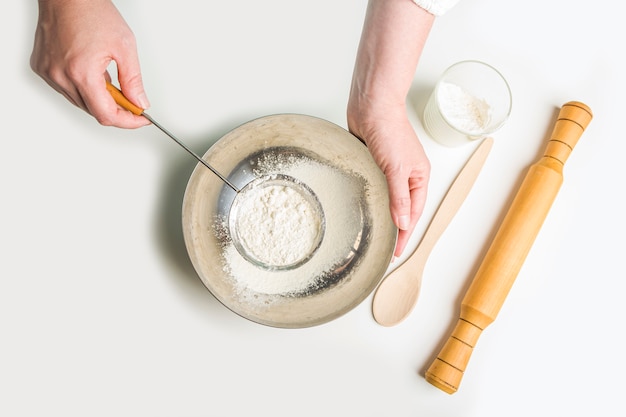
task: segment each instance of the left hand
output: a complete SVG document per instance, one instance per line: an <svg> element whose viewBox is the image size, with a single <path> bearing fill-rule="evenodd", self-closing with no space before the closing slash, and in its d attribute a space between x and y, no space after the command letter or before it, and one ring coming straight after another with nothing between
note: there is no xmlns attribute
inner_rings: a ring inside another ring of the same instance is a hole
<svg viewBox="0 0 626 417"><path fill-rule="evenodd" d="M394 253L396 257L401 255L422 213L425 204L430 173L430 163L419 140L406 115L406 109L404 105L399 105L395 108L386 108L384 113L359 109L358 101L354 99L349 107L348 126L350 131L365 142L374 159L387 178L391 216L399 231L396 248Z"/></svg>
<svg viewBox="0 0 626 417"><path fill-rule="evenodd" d="M430 163L408 119L406 105L406 98L413 80L417 64L435 17L424 9L410 1L400 0L369 0L362 34L357 53L347 111L348 129L365 142L374 159L385 175L388 183L391 216L399 231L397 243L394 255L399 256L403 251L424 208L430 172Z"/></svg>

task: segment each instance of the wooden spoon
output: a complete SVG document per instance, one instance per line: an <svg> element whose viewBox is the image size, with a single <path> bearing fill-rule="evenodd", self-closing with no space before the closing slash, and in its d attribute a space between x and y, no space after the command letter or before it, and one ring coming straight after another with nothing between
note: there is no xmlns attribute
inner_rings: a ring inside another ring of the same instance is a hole
<svg viewBox="0 0 626 417"><path fill-rule="evenodd" d="M469 159L452 184L438 208L419 245L406 261L385 278L378 287L373 298L373 316L378 323L384 326L392 326L401 322L410 314L416 303L420 291L423 272L428 257L437 241L444 231L464 201L475 181L493 145L493 138L488 137L484 139Z"/></svg>

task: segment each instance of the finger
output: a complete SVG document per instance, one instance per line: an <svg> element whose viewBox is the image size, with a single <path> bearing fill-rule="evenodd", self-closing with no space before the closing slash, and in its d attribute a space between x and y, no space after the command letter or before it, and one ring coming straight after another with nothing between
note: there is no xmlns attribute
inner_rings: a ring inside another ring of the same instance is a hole
<svg viewBox="0 0 626 417"><path fill-rule="evenodd" d="M423 212L426 200L427 190L427 180L422 181L414 179L409 180L410 185L411 205L410 215L411 217L410 226L405 230L400 230L398 234L397 244L395 249L394 256L398 257L402 254Z"/></svg>
<svg viewBox="0 0 626 417"><path fill-rule="evenodd" d="M64 97L75 106L87 111L86 106L81 96L75 86L64 73L63 71L53 71L47 72L43 71L38 74L49 86Z"/></svg>
<svg viewBox="0 0 626 417"><path fill-rule="evenodd" d="M81 108L83 110L88 111L86 105L82 99L82 98L75 87L67 88L63 88L55 84L49 83L53 88L67 99L71 103L77 107Z"/></svg>
<svg viewBox="0 0 626 417"><path fill-rule="evenodd" d="M399 230L396 245L396 247L394 251L394 257L398 257L401 256L408 242L411 235L411 232L402 230Z"/></svg>
<svg viewBox="0 0 626 417"><path fill-rule="evenodd" d="M387 180L389 191L389 198L390 210L393 221L399 230L407 230L410 228L411 218L411 198L409 188L409 182L407 176L388 174L387 176Z"/></svg>
<svg viewBox="0 0 626 417"><path fill-rule="evenodd" d="M414 223L411 218L411 202L408 179L399 175L395 176L388 175L389 200L392 219L398 230L398 236L394 256L399 256L402 252L407 243L413 223L414 228Z"/></svg>
<svg viewBox="0 0 626 417"><path fill-rule="evenodd" d="M118 70L118 78L121 90L130 101L143 109L147 109L151 106L144 88L143 83L138 56L135 48L129 48L121 52L121 56L115 57Z"/></svg>
<svg viewBox="0 0 626 417"><path fill-rule="evenodd" d="M428 176L424 175L419 177L409 179L409 184L411 200L411 211L412 227L414 227L422 214L425 206L428 189Z"/></svg>
<svg viewBox="0 0 626 417"><path fill-rule="evenodd" d="M99 75L85 83L85 87L79 88L79 91L89 113L93 115L99 123L105 126L113 126L123 128L137 128L149 124L149 121L144 117L135 115L117 105L113 98L106 89L106 76Z"/></svg>

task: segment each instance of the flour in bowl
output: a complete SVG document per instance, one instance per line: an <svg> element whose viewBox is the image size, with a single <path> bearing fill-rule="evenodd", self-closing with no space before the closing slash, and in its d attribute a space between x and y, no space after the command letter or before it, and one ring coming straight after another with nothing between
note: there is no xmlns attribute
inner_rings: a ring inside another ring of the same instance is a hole
<svg viewBox="0 0 626 417"><path fill-rule="evenodd" d="M266 266L279 268L294 265L306 259L315 250L323 229L322 214L300 190L297 183L274 183L269 179L267 184L261 183L243 192L238 198L242 199L237 210L235 223L237 235L245 253L253 259Z"/></svg>
<svg viewBox="0 0 626 417"><path fill-rule="evenodd" d="M221 262L223 273L227 276L239 302L261 306L272 304L284 297L304 297L340 284L343 279L349 279L351 269L360 259L370 241L369 230L363 226L370 214L363 205L363 196L368 193L369 185L361 175L343 172L334 167L298 154L268 151L257 159L252 168L255 177L275 176L288 176L305 185L317 199L324 229L311 256L293 268L267 268L249 261L236 247L232 229L227 218L216 218L214 222L215 232L222 246ZM239 232L247 235L249 250L254 247L258 249L256 256L272 263L287 263L308 254L314 228L319 228L319 217L306 214L311 208L310 200L301 207L302 214L294 213L291 208L282 213L293 217L275 224L261 222L254 216L270 217L264 211L275 204L268 201L273 198L290 206L302 205L301 196L288 194L288 190L271 187L259 191L258 199L249 199L250 207L242 209L253 214L247 218L240 213L242 225L236 226ZM269 236L274 226L281 238ZM275 248L289 249L283 253Z"/></svg>

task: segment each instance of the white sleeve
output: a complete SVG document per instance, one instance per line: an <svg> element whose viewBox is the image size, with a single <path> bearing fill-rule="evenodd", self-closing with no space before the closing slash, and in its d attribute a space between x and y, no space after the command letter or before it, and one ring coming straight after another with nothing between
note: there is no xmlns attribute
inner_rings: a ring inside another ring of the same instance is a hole
<svg viewBox="0 0 626 417"><path fill-rule="evenodd" d="M436 16L440 16L444 14L454 6L460 0L413 0L413 2L427 11Z"/></svg>

